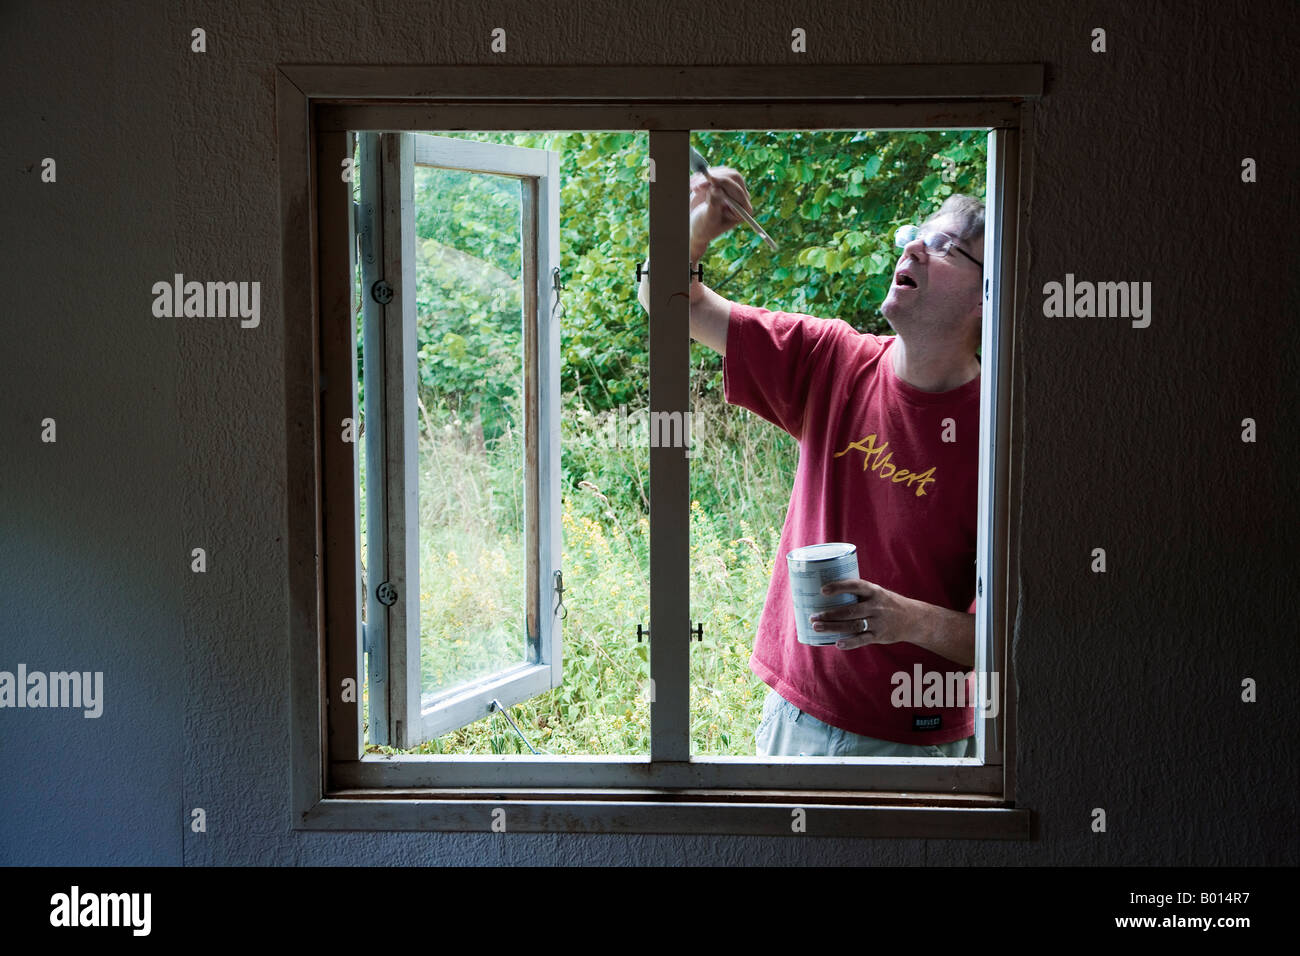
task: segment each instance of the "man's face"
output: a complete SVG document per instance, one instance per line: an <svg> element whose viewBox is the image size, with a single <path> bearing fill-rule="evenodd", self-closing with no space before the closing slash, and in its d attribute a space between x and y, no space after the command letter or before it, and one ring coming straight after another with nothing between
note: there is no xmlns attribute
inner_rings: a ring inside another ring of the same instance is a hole
<svg viewBox="0 0 1300 956"><path fill-rule="evenodd" d="M897 334L921 335L932 340L943 340L955 336L964 341L974 335L982 310L982 268L961 252L983 261L983 238L981 234L971 240L959 241L942 258L929 254L920 235L905 246L895 269L893 283L880 309ZM922 226L921 235L942 232L955 237L959 232L956 220L944 217Z"/></svg>

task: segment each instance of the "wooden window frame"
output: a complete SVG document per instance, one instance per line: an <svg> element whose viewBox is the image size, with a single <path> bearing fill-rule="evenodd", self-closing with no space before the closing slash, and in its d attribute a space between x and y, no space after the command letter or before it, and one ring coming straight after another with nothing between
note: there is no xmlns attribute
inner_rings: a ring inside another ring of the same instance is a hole
<svg viewBox="0 0 1300 956"><path fill-rule="evenodd" d="M984 66L690 68L281 66L277 76L285 337L289 533L293 820L296 828L490 831L504 809L508 832L706 833L1029 839L1032 813L1015 805L1015 681L1009 641L1017 577L1019 475L1012 466L1016 305L1027 302L1025 228L1030 184L1032 109L1043 88L1041 64ZM976 668L1000 673L1002 698L998 717L976 720L982 759L689 757L688 606L677 597L689 589L686 460L679 449L651 448L651 620L654 633L682 633L682 642L657 641L650 667L658 692L652 713L650 757L373 757L362 754L359 703L343 700L345 681L361 682L358 606L355 482L340 481L339 423L353 414L355 388L355 343L351 280L336 237L352 237L351 188L339 175L349 129L649 129L657 183L650 193L650 240L655 263L681 261L680 275L663 268L651 273L651 410L686 411L689 367L686 230L688 133L691 129L988 129L990 194L985 251L998 265L985 277ZM790 826L796 809L805 811L803 829Z"/></svg>
<svg viewBox="0 0 1300 956"><path fill-rule="evenodd" d="M559 153L399 131L357 137L363 196L356 208L361 241L348 247L360 251L364 353L367 382L365 405L367 465L367 562L365 642L371 742L410 750L427 740L491 715L493 705L508 708L559 685L562 677L561 616L552 597L561 551L559 322L551 312L552 269L559 259ZM523 573L525 578L524 653L512 664L425 698L421 674L419 531L412 517L418 508L418 427L414 397L418 380L414 178L420 166L465 170L516 180L520 197L524 473L523 490L525 524ZM377 301L368 292L382 278L392 291L386 303ZM381 587L390 591L387 603L379 597ZM322 251L329 247L333 237L322 237ZM353 149L353 134L348 134L345 150ZM337 457L350 449L332 448Z"/></svg>

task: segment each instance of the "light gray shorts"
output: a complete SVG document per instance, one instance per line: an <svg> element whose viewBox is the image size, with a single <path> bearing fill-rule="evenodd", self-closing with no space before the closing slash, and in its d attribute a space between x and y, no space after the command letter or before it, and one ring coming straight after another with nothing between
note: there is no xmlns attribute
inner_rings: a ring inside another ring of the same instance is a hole
<svg viewBox="0 0 1300 956"><path fill-rule="evenodd" d="M757 756L871 756L894 757L962 757L974 755L975 741L973 736L945 744L927 745L909 745L860 735L826 724L787 701L774 690L769 689L755 738Z"/></svg>

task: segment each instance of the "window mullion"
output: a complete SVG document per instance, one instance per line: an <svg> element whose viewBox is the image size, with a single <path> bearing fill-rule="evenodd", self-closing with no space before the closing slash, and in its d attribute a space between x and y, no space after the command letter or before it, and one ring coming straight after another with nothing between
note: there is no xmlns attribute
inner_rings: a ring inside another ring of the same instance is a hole
<svg viewBox="0 0 1300 956"><path fill-rule="evenodd" d="M689 391L689 221L688 217L689 171L688 162L689 130L653 131L649 133L649 153L656 173L649 186L650 282L649 356L650 388L650 581L651 662L651 757L653 761L686 761L690 760L689 681L689 463L684 449L653 438L677 433L665 423L686 420Z"/></svg>

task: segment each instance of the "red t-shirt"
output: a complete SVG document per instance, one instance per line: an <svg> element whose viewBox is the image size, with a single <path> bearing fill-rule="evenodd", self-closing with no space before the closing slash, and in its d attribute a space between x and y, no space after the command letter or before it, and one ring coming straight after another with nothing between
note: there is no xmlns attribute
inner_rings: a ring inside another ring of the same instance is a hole
<svg viewBox="0 0 1300 956"><path fill-rule="evenodd" d="M789 432L800 444L799 462L777 556L750 663L751 669L790 703L828 724L859 734L909 744L939 744L965 738L973 734L973 707L929 706L893 706L899 671L913 678L934 671L946 676L969 669L913 643L873 644L849 651L798 643L785 555L797 546L840 541L856 544L860 578L905 596L949 609L974 611L980 378L942 393L925 392L898 379L890 352L896 337L859 333L845 322L733 304L723 366L725 400L747 408ZM907 695L913 703L926 703L919 687Z"/></svg>

